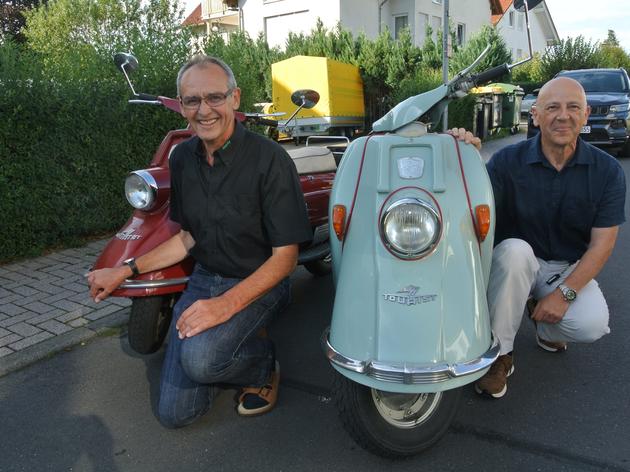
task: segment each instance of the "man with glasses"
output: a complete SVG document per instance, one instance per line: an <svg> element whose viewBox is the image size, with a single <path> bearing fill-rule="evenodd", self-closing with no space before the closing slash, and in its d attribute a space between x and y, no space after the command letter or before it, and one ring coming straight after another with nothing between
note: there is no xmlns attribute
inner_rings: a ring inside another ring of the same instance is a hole
<svg viewBox="0 0 630 472"><path fill-rule="evenodd" d="M158 416L163 425L172 429L190 424L208 411L220 385L234 385L243 388L238 400L237 412L244 416L259 415L271 410L276 403L279 380L279 367L275 359L273 344L264 334L264 329L278 312L289 303L289 275L296 266L299 244L310 240L312 236L295 166L286 152L277 143L247 130L235 118L241 92L230 68L216 57L197 56L184 65L177 75L177 89L183 115L196 135L175 148L170 159L171 181L170 218L181 225L180 232L158 247L120 267L95 271L88 275L91 294L96 302L105 298L126 278L170 266L191 255L197 263L185 290L174 309L167 350L162 371Z"/></svg>

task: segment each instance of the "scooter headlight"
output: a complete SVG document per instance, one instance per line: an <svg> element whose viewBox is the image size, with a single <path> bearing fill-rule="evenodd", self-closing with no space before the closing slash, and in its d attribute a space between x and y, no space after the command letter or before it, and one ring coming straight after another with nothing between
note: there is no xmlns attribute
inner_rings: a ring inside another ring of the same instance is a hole
<svg viewBox="0 0 630 472"><path fill-rule="evenodd" d="M441 232L441 223L437 212L431 205L417 198L404 198L390 205L383 213L381 220L381 236L387 248L397 256L404 259L416 259L431 251L437 243Z"/></svg>
<svg viewBox="0 0 630 472"><path fill-rule="evenodd" d="M128 201L134 208L147 211L153 208L156 201L158 187L154 177L147 171L140 170L140 171L131 172L125 180L125 194Z"/></svg>

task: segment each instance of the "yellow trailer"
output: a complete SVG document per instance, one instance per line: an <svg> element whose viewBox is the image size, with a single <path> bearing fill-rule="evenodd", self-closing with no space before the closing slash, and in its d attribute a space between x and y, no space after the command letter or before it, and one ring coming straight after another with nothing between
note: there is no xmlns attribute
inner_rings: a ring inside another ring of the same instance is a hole
<svg viewBox="0 0 630 472"><path fill-rule="evenodd" d="M358 67L323 57L297 56L272 64L272 84L273 108L277 111L287 112L286 116L280 118L279 125L280 131L284 127L294 137L329 134L343 134L350 137L354 132L362 129L364 124L364 107L363 86ZM306 89L312 89L319 93L320 99L316 106L310 109L303 109L288 123L285 118L290 116L296 108L291 99L292 92Z"/></svg>

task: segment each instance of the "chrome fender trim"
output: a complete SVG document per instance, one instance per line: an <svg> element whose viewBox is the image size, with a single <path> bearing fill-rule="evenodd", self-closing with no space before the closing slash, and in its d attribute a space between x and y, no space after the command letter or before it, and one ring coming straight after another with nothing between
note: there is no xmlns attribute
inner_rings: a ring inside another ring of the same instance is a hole
<svg viewBox="0 0 630 472"><path fill-rule="evenodd" d="M173 279L153 280L132 280L128 279L119 286L119 289L149 289L165 287L184 284L188 283L188 277L184 277L180 278Z"/></svg>
<svg viewBox="0 0 630 472"><path fill-rule="evenodd" d="M333 348L329 339L329 332L330 328L326 328L322 336L322 345L329 361L337 366L357 373L366 375L380 381L407 384L428 384L444 382L452 378L457 378L476 373L489 367L499 357L500 344L497 338L493 335L491 348L478 358L466 362L453 364L423 364L401 363L388 363L376 361L363 361L349 358L343 355Z"/></svg>

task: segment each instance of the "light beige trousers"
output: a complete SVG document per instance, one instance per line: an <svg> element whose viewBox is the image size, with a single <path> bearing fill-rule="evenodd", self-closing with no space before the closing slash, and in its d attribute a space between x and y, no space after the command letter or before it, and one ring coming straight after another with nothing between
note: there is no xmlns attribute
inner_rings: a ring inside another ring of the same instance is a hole
<svg viewBox="0 0 630 472"><path fill-rule="evenodd" d="M494 248L488 288L488 299L492 328L501 343L501 355L513 351L513 344L524 314L526 301L531 296L539 300L557 288L576 266L563 261L545 261L535 256L530 245L521 239L506 239ZM606 302L597 282L593 279L578 292L577 299L571 303L563 319L557 324L537 322L537 331L540 338L549 341L582 342L586 343L595 341L611 331L608 326L609 314ZM559 278L548 285L547 281L556 274L560 274Z"/></svg>

